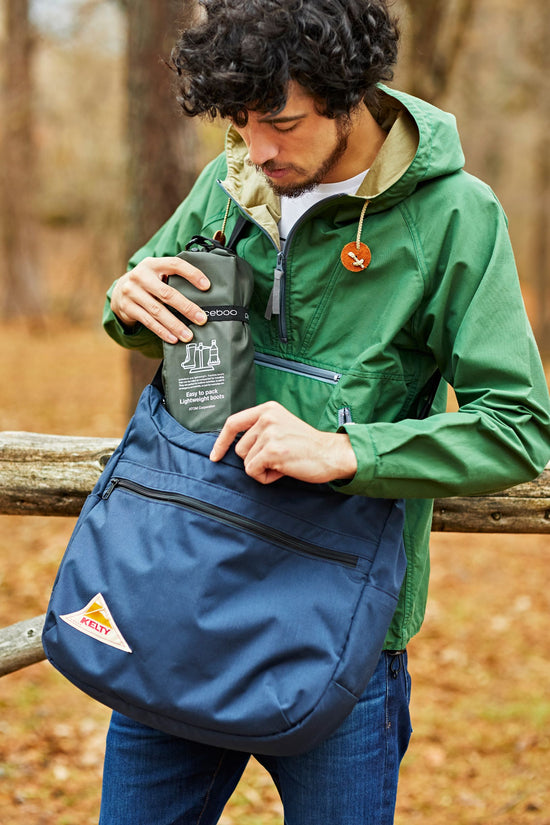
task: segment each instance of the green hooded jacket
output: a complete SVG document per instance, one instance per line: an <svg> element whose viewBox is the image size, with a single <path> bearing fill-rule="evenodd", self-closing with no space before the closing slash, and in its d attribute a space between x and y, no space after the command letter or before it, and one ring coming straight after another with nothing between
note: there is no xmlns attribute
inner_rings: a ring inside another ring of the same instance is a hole
<svg viewBox="0 0 550 825"><path fill-rule="evenodd" d="M225 152L206 167L189 195L163 227L131 260L132 267L145 257L177 255L194 234L211 236L221 228L229 197L228 237L240 212L252 221L236 249L255 269L255 289L250 308L250 319L256 350L269 358L256 368L258 402L274 398L310 424L324 430L346 429L359 464L353 480L336 485L341 493L407 499L405 539L409 567L385 647L403 649L422 624L428 587L432 498L489 493L536 477L550 458L550 405L544 373L523 304L504 213L490 188L463 170L464 159L453 117L416 98L382 87L379 121L389 135L356 195L331 197L309 210L294 227L281 254L277 225L280 215L280 203L261 174L246 163L246 148L235 130L228 130ZM110 309L108 292L103 324L119 344L162 358L162 342L144 327L127 334ZM443 381L428 418L418 419L423 387L437 368L455 391L460 410L446 413L446 388ZM361 240L369 246L373 257L367 269L351 272L340 262L343 246L356 240L359 228ZM269 321L264 315L276 280L281 296ZM296 372L276 369L280 357L296 362ZM362 224L359 217L368 200Z"/></svg>

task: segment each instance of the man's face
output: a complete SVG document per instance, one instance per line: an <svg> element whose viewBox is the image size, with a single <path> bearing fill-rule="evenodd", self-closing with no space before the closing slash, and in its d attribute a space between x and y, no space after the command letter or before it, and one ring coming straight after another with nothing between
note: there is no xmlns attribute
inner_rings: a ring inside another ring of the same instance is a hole
<svg viewBox="0 0 550 825"><path fill-rule="evenodd" d="M334 182L345 179L344 165L351 125L348 118L330 119L319 114L316 109L314 99L297 84L291 81L286 107L276 115L264 114L252 111L248 112L248 121L245 127L235 127L247 146L249 154L249 161L264 173L271 187L277 194L295 197L321 183Z"/></svg>

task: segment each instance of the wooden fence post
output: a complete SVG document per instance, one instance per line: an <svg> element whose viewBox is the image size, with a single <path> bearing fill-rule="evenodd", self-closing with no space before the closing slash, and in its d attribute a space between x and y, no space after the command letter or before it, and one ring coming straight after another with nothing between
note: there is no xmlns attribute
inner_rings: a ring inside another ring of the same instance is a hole
<svg viewBox="0 0 550 825"><path fill-rule="evenodd" d="M41 636L45 614L17 623L0 630L0 677L18 670L42 660L45 656L41 641Z"/></svg>

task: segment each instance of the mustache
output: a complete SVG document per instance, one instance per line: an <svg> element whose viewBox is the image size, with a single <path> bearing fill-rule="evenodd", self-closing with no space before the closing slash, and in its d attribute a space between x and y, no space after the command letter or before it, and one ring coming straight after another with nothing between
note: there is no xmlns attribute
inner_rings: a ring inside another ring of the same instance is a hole
<svg viewBox="0 0 550 825"><path fill-rule="evenodd" d="M301 168L289 163L283 165L279 165L274 161L267 161L261 165L253 163L248 157L245 162L249 166L255 168L259 173L271 172L283 169L288 169L300 174L305 174L305 170L302 170Z"/></svg>

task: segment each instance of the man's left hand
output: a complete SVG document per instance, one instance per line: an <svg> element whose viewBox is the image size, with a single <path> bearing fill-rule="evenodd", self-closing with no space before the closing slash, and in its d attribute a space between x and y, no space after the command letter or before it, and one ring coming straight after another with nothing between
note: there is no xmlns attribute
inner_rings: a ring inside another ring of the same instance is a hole
<svg viewBox="0 0 550 825"><path fill-rule="evenodd" d="M261 483L268 484L286 475L306 482L321 483L352 478L357 470L357 461L348 436L344 433L329 433L318 430L305 423L276 402L268 402L235 414L227 419L215 443L210 456L211 460L218 461L223 457L239 433L243 434L235 445L235 452L243 459L246 473Z"/></svg>

